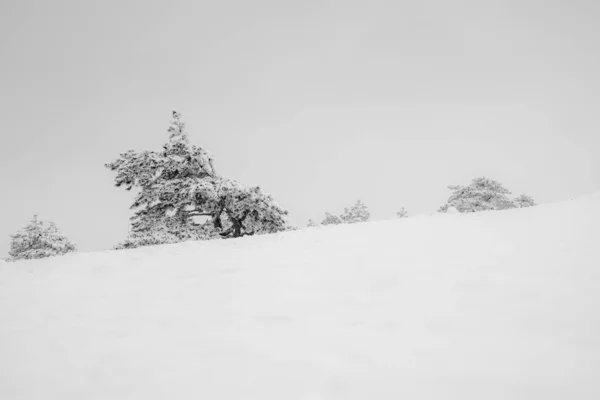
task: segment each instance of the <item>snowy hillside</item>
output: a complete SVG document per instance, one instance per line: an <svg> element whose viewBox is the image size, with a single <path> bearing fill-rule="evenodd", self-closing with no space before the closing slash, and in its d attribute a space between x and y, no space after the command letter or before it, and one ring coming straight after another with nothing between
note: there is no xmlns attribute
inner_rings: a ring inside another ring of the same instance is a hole
<svg viewBox="0 0 600 400"><path fill-rule="evenodd" d="M0 400L202 399L207 400L411 399L504 400L600 399L600 194L577 200L510 211L424 216L364 224L315 228L267 236L163 246L123 251L73 254L46 260L0 263Z"/></svg>

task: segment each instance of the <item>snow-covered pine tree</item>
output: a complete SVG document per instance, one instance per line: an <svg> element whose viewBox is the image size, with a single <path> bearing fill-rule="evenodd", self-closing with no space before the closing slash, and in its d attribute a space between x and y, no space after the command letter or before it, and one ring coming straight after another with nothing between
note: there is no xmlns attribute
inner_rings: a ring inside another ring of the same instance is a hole
<svg viewBox="0 0 600 400"><path fill-rule="evenodd" d="M6 261L14 261L22 259L35 259L62 255L76 250L75 246L70 240L60 233L56 226L53 222L44 222L39 220L36 214L30 223L25 226L22 230L11 236L11 240L9 253L10 257Z"/></svg>
<svg viewBox="0 0 600 400"><path fill-rule="evenodd" d="M399 212L397 212L397 218L406 218L408 217L408 213L403 206Z"/></svg>
<svg viewBox="0 0 600 400"><path fill-rule="evenodd" d="M536 204L533 198L522 194L514 199L513 198L513 202L517 208L522 208L536 206Z"/></svg>
<svg viewBox="0 0 600 400"><path fill-rule="evenodd" d="M453 192L445 205L441 207L438 211L444 213L448 210L448 207L454 207L461 213L491 210L499 210L515 208L515 203L507 196L512 193L503 187L501 183L484 177L479 177L473 179L469 186L463 186L457 185L448 187Z"/></svg>
<svg viewBox="0 0 600 400"><path fill-rule="evenodd" d="M345 223L351 223L368 222L370 219L370 213L367 208L366 205L359 200L350 208L345 208L344 213L340 216L341 220Z"/></svg>
<svg viewBox="0 0 600 400"><path fill-rule="evenodd" d="M116 161L105 165L116 173L115 184L130 190L134 187L140 189L131 208L137 210L131 220L130 239L116 247L120 248L148 244L168 243L187 240L204 240L219 237L237 237L245 235L268 233L289 229L286 210L279 206L272 197L261 191L259 187L247 187L233 180L220 177L214 167L214 157L204 149L191 144L180 114L175 111L169 129L169 139L160 152L148 151L138 152L131 150L122 154ZM195 223L195 218L200 216L211 217L208 221L202 224Z"/></svg>
<svg viewBox="0 0 600 400"><path fill-rule="evenodd" d="M327 212L326 211L324 220L320 223L324 226L327 225L335 225L342 224L343 222L340 217L336 216Z"/></svg>

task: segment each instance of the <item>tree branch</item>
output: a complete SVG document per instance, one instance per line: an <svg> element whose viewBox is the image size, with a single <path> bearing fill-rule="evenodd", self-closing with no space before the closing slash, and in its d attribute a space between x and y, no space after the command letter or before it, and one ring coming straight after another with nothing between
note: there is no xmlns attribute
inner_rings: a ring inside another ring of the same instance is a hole
<svg viewBox="0 0 600 400"><path fill-rule="evenodd" d="M183 212L187 214L187 216L213 216L214 213L210 212L201 212L193 210L194 211L185 211Z"/></svg>

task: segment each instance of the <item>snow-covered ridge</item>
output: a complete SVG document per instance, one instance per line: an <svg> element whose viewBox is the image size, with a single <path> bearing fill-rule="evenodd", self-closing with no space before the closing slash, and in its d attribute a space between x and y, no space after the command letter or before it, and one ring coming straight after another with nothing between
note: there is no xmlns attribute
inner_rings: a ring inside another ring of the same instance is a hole
<svg viewBox="0 0 600 400"><path fill-rule="evenodd" d="M0 399L262 399L512 399L600 399L600 251L600 193L579 199L529 208L471 214L431 215L353 225L332 226L221 241L193 242L129 250L71 254L48 259L0 263Z"/></svg>

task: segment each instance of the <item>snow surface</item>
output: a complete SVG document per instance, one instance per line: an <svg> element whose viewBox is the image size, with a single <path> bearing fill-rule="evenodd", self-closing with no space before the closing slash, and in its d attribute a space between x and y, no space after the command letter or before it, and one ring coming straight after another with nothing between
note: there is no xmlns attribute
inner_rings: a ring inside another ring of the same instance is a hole
<svg viewBox="0 0 600 400"><path fill-rule="evenodd" d="M600 399L600 194L573 201L505 211L413 217L372 223L324 227L242 239L177 244L129 250L71 254L50 259L0 263L0 400L141 399L258 399L262 400L389 399L504 399Z"/></svg>

